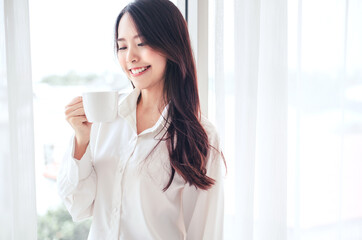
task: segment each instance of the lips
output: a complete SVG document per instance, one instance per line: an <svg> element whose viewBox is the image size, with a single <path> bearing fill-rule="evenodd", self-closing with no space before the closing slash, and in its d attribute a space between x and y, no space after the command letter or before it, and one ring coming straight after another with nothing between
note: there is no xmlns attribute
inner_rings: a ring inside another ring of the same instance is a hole
<svg viewBox="0 0 362 240"><path fill-rule="evenodd" d="M139 75L143 73L151 67L150 65L148 66L140 67L132 68L128 71L130 71L132 75Z"/></svg>

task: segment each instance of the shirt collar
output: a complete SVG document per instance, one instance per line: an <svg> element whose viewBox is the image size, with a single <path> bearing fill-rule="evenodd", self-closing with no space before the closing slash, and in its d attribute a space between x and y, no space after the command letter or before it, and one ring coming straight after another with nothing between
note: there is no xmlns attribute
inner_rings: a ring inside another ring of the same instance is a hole
<svg viewBox="0 0 362 240"><path fill-rule="evenodd" d="M131 91L126 93L120 94L119 100L118 111L118 115L123 118L127 120L131 125L135 132L137 132L136 115L136 110L138 98L141 92L139 89L135 88ZM168 114L168 110L169 104L167 104L163 110L158 120L154 126L143 131L140 135L156 131L159 127L167 127L166 124L166 119Z"/></svg>
<svg viewBox="0 0 362 240"><path fill-rule="evenodd" d="M155 125L152 127L143 131L140 135L146 134L147 133L156 131L160 126L165 127L168 111L168 106L170 105L166 105L164 109L161 114L161 115ZM167 130L167 125L166 128Z"/></svg>
<svg viewBox="0 0 362 240"><path fill-rule="evenodd" d="M135 87L132 91L121 94L120 93L119 100L118 111L118 115L124 118L125 118L129 115L136 109L137 105L137 101L140 94L140 90L136 88Z"/></svg>

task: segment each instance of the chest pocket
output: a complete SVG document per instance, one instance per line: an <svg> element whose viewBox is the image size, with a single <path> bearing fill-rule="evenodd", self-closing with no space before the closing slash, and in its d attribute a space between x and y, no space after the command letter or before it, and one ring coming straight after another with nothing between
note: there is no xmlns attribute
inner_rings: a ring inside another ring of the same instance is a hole
<svg viewBox="0 0 362 240"><path fill-rule="evenodd" d="M161 142L148 156L144 161L140 162L138 166L138 170L140 175L143 181L150 181L154 184L158 186L159 189L164 189L167 185L170 179L171 175L171 167L169 155L165 142ZM171 185L170 185L169 189L182 187L186 184L184 180L179 174L175 173L174 178Z"/></svg>

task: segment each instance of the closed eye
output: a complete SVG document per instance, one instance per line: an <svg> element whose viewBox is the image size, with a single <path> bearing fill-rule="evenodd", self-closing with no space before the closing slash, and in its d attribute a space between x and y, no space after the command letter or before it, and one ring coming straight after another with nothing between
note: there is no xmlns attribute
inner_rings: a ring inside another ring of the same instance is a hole
<svg viewBox="0 0 362 240"><path fill-rule="evenodd" d="M143 42L144 43L139 43L138 46L143 46L147 45L147 44Z"/></svg>
<svg viewBox="0 0 362 240"><path fill-rule="evenodd" d="M117 50L124 50L128 47L122 47Z"/></svg>

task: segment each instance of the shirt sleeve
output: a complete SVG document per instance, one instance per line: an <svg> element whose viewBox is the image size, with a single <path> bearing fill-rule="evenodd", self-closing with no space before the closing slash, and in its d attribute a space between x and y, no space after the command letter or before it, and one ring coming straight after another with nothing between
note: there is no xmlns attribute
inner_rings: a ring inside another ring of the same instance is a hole
<svg viewBox="0 0 362 240"><path fill-rule="evenodd" d="M185 223L185 227L187 232L187 240L199 240L203 239L208 240L223 240L224 203L223 180L224 164L221 151L215 149L211 148L206 168L207 168L207 175L216 181L214 185L208 190L197 189L193 186L186 185L183 194L183 209Z"/></svg>
<svg viewBox="0 0 362 240"><path fill-rule="evenodd" d="M73 221L80 221L89 217L92 216L93 210L93 206L96 193L96 187L97 177L92 162L93 158L91 148L91 142L87 147L86 151L80 160L74 159L75 137L73 136L63 160L60 170L57 177L57 183L58 193L72 217Z"/></svg>

